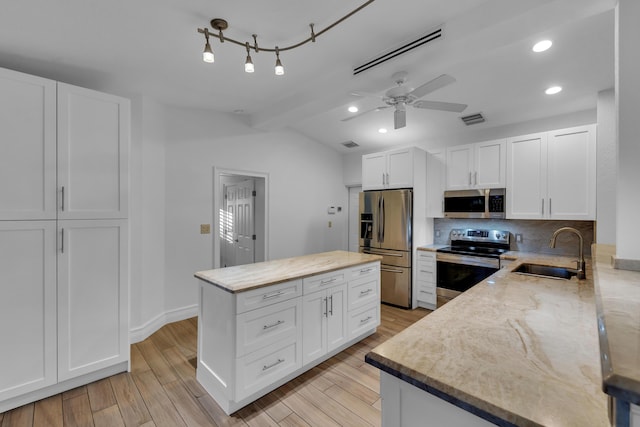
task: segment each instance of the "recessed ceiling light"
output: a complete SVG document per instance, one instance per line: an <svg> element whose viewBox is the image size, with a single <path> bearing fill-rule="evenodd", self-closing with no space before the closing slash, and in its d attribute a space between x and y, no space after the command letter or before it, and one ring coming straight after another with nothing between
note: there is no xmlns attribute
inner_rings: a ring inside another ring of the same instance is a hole
<svg viewBox="0 0 640 427"><path fill-rule="evenodd" d="M558 86L552 86L554 87L550 87L547 89L545 91L546 94L551 95L556 94L562 91L562 87Z"/></svg>
<svg viewBox="0 0 640 427"><path fill-rule="evenodd" d="M382 134L383 134L387 133L387 129L385 128L382 128L378 129L378 132Z"/></svg>
<svg viewBox="0 0 640 427"><path fill-rule="evenodd" d="M552 45L552 41L548 40L543 40L538 42L533 46L532 50L535 52L543 52L549 49Z"/></svg>
<svg viewBox="0 0 640 427"><path fill-rule="evenodd" d="M348 109L349 112L354 113L358 112L358 108L355 106L349 106Z"/></svg>

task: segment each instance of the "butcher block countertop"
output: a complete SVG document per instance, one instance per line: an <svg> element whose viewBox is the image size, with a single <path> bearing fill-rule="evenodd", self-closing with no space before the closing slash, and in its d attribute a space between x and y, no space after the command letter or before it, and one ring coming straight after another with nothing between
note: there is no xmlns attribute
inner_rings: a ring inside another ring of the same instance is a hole
<svg viewBox="0 0 640 427"><path fill-rule="evenodd" d="M275 284L359 265L382 260L382 256L344 251L327 252L243 265L197 272L194 276L232 293L237 293Z"/></svg>
<svg viewBox="0 0 640 427"><path fill-rule="evenodd" d="M371 365L485 418L498 419L502 425L534 426L608 426L607 397L601 388L598 335L592 271L588 263L587 280L559 280L523 275L510 272L524 262L575 268L575 258L521 253L508 268L504 268L368 353L366 359Z"/></svg>

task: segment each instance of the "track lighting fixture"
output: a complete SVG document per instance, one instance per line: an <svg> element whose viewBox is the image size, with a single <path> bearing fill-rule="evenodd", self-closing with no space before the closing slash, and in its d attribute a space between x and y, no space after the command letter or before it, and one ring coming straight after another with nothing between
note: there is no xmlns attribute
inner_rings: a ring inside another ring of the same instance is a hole
<svg viewBox="0 0 640 427"><path fill-rule="evenodd" d="M284 68L279 57L279 50L278 46L275 47L276 53L276 57L275 74L278 75L284 75Z"/></svg>
<svg viewBox="0 0 640 427"><path fill-rule="evenodd" d="M250 53L250 49L254 49L257 54L261 51L268 52L275 52L276 56L275 75L284 75L284 68L280 59L279 52L291 50L310 42L315 42L316 38L372 3L375 0L368 0L357 8L320 31L316 33L314 29L314 24L309 24L310 28L310 36L306 39L300 42L286 47L264 48L258 46L257 35L253 33L253 46L248 42L243 42L227 37L222 32L228 28L227 20L216 18L211 20L210 24L213 29L217 31L217 34L210 32L208 28L198 28L197 31L205 36L205 48L203 54L203 61L210 63L214 63L214 55L209 42L209 36L217 37L221 43L227 41L233 44L245 47L247 51L247 57L245 63L245 72L250 73L254 73L254 65Z"/></svg>

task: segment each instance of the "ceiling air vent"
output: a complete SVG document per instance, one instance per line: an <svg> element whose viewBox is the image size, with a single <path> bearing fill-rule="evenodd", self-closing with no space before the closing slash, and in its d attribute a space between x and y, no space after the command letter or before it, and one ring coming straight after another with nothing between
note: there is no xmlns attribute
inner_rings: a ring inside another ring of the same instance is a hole
<svg viewBox="0 0 640 427"><path fill-rule="evenodd" d="M418 47L442 37L442 28L438 28L437 30L428 32L429 33L410 42L405 43L398 47L394 48L386 53L359 66L354 68L353 74L356 75L362 72L379 65L400 55L410 51Z"/></svg>
<svg viewBox="0 0 640 427"><path fill-rule="evenodd" d="M359 144L358 144L353 141L345 141L347 142L343 142L342 145L348 148L354 148L359 146Z"/></svg>
<svg viewBox="0 0 640 427"><path fill-rule="evenodd" d="M477 114L473 114L466 116L461 117L461 119L467 126L480 123L485 122L485 119L481 113L475 113Z"/></svg>

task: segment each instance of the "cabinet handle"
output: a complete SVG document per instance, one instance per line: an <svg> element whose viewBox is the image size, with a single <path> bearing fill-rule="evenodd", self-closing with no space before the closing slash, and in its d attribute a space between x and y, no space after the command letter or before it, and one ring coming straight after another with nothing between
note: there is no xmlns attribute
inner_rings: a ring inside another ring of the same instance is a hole
<svg viewBox="0 0 640 427"><path fill-rule="evenodd" d="M469 172L468 183L470 186L472 183L472 174L473 173Z"/></svg>
<svg viewBox="0 0 640 427"><path fill-rule="evenodd" d="M549 214L551 217L552 213L552 200L550 197L549 202Z"/></svg>
<svg viewBox="0 0 640 427"><path fill-rule="evenodd" d="M65 188L63 185L61 188L61 211L63 211L64 213L65 207Z"/></svg>
<svg viewBox="0 0 640 427"><path fill-rule="evenodd" d="M332 317L333 315L333 297L332 295L329 297L330 301L330 306L329 313Z"/></svg>
<svg viewBox="0 0 640 427"><path fill-rule="evenodd" d="M367 316L369 317L360 320L360 324L366 323L367 322L372 319L372 316Z"/></svg>
<svg viewBox="0 0 640 427"><path fill-rule="evenodd" d="M477 173L478 175L477 171L475 172L474 173L474 185L477 185L478 182L477 177Z"/></svg>
<svg viewBox="0 0 640 427"><path fill-rule="evenodd" d="M385 173L382 173L382 184L384 187L385 183Z"/></svg>
<svg viewBox="0 0 640 427"><path fill-rule="evenodd" d="M62 228L61 231L61 253L64 253L64 228Z"/></svg>
<svg viewBox="0 0 640 427"><path fill-rule="evenodd" d="M368 289L360 292L360 296L366 295L367 294L373 291L372 290L371 288Z"/></svg>
<svg viewBox="0 0 640 427"><path fill-rule="evenodd" d="M280 325L286 322L282 320L278 320L278 321L270 325L265 325L263 326L263 330L267 330Z"/></svg>
<svg viewBox="0 0 640 427"><path fill-rule="evenodd" d="M361 269L360 272L362 274L364 274L369 272L373 270L373 268L368 268L364 269Z"/></svg>
<svg viewBox="0 0 640 427"><path fill-rule="evenodd" d="M284 362L286 360L278 358L277 361L269 365L264 365L262 370L265 371L270 369Z"/></svg>
<svg viewBox="0 0 640 427"><path fill-rule="evenodd" d="M284 292L282 291L277 291L277 292L269 294L267 294L263 295L263 300L265 300L281 296Z"/></svg>
<svg viewBox="0 0 640 427"><path fill-rule="evenodd" d="M387 172L386 177L386 184L389 185L389 175Z"/></svg>
<svg viewBox="0 0 640 427"><path fill-rule="evenodd" d="M541 215L545 216L544 215L544 199L542 199L542 204Z"/></svg>
<svg viewBox="0 0 640 427"><path fill-rule="evenodd" d="M320 284L321 285L325 285L333 282L336 281L336 277L332 278L328 280L322 280Z"/></svg>

